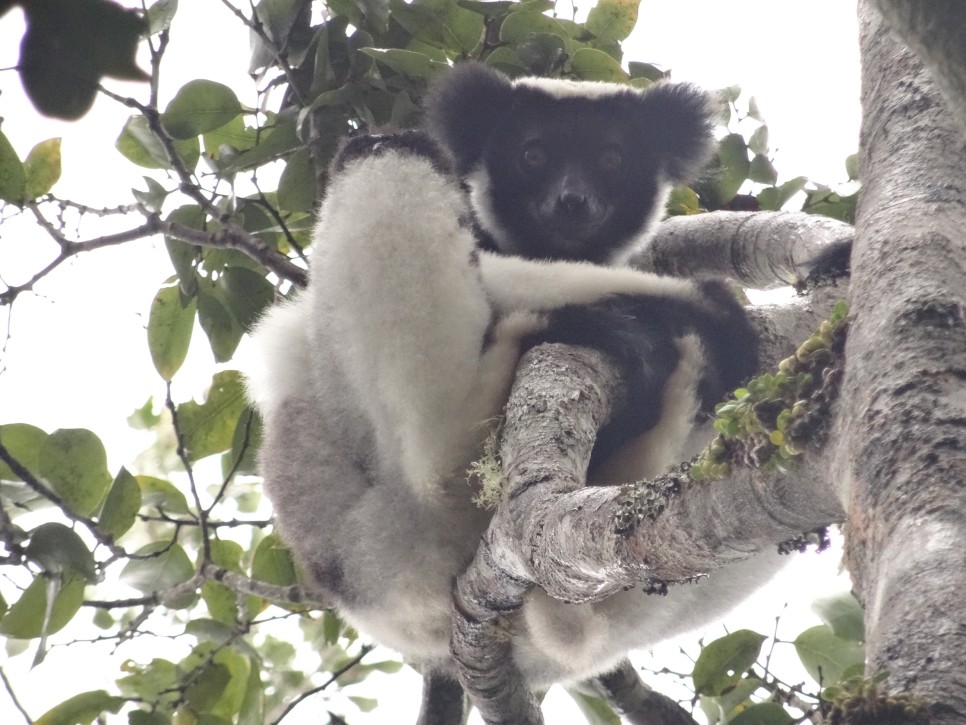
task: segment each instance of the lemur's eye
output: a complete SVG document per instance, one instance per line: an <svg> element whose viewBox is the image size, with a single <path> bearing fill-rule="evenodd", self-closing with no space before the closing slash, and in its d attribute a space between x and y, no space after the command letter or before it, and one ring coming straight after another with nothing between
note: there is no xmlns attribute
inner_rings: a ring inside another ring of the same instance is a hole
<svg viewBox="0 0 966 725"><path fill-rule="evenodd" d="M546 164L548 160L548 153L540 144L531 144L524 148L521 157L523 164L532 170L538 170L543 168Z"/></svg>
<svg viewBox="0 0 966 725"><path fill-rule="evenodd" d="M616 149L607 149L602 152L598 159L599 166L606 171L616 171L621 168L623 160L621 152Z"/></svg>

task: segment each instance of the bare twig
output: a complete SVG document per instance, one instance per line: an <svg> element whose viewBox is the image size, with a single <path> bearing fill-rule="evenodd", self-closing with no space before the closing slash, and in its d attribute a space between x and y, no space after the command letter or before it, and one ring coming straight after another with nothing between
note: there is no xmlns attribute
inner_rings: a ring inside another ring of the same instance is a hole
<svg viewBox="0 0 966 725"><path fill-rule="evenodd" d="M0 668L0 677L9 696L16 709L20 712L27 723L32 725L34 721L23 707L19 701L12 686L2 668Z"/></svg>
<svg viewBox="0 0 966 725"><path fill-rule="evenodd" d="M286 706L279 716L279 717L272 721L272 725L277 725L299 704L306 699L325 690L341 676L356 666L361 663L362 659L373 649L373 645L364 645L356 656L341 668L332 673L330 677L322 684L318 686L301 693Z"/></svg>

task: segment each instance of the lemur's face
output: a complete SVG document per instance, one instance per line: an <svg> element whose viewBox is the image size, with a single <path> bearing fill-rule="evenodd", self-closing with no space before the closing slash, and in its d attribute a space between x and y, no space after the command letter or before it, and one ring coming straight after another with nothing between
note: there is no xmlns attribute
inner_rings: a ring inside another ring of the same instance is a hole
<svg viewBox="0 0 966 725"><path fill-rule="evenodd" d="M604 113L599 105L580 99L548 101L544 104L530 102L507 115L502 128L492 130L491 141L484 149L482 167L469 177L474 189L473 201L483 227L503 250L534 258L579 259L605 263L632 238L645 231L664 196L660 193L660 161L651 153L629 119L609 105Z"/></svg>

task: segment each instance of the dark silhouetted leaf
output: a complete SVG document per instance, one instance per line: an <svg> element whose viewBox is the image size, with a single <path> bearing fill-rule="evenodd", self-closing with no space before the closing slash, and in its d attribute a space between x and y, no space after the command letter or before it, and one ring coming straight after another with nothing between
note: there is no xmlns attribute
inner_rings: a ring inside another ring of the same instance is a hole
<svg viewBox="0 0 966 725"><path fill-rule="evenodd" d="M74 0L70 2L36 2L25 4L27 30L21 42L19 68L23 84L28 96L38 110L47 115L70 120L78 118L91 108L101 76L130 80L146 80L149 76L135 64L136 50L145 26L144 20L136 13L107 0Z"/></svg>

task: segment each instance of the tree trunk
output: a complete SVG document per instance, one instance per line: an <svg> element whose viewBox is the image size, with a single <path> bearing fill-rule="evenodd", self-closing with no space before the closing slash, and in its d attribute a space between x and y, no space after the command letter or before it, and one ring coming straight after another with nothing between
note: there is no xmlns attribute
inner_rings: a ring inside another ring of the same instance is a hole
<svg viewBox="0 0 966 725"><path fill-rule="evenodd" d="M966 541L966 144L932 79L917 58L901 45L868 1L860 3L863 70L861 155L863 192L857 215L855 250L852 259L852 323L846 351L847 364L836 436L840 443L837 472L849 520L846 555L857 593L865 605L868 646L867 674L889 673L883 687L891 694L907 693L926 706L935 723L966 723L966 551L962 542Z"/></svg>

